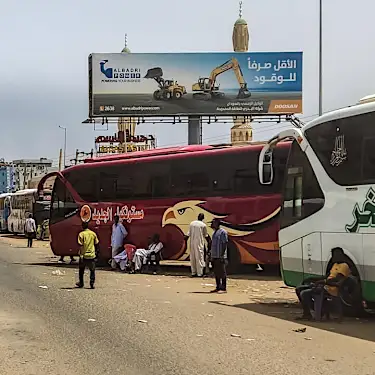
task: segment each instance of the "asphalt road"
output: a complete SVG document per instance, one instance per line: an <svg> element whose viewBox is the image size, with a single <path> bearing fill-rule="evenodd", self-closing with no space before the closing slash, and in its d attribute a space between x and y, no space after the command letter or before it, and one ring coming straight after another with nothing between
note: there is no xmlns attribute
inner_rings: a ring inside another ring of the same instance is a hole
<svg viewBox="0 0 375 375"><path fill-rule="evenodd" d="M194 280L185 277L158 275L128 275L99 269L97 276L97 289L71 289L77 276L75 267L58 267L47 248L26 249L23 242L12 246L0 239L0 368L0 374L55 375L93 375L116 374L138 375L249 374L375 374L373 364L375 356L375 322L348 320L341 324L327 322L303 327L292 320L298 311L294 305L288 305L285 298L292 298L292 291L282 289L279 281L230 280L228 295L214 295L207 293L211 288L212 279ZM293 329L307 327L306 333L295 333ZM265 302L262 292L275 295ZM53 274L58 269L61 275Z"/></svg>

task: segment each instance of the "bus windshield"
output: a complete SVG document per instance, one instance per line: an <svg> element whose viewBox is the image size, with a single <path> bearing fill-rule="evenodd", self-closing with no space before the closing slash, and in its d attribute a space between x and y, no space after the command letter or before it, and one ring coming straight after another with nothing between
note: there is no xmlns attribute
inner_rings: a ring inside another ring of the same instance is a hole
<svg viewBox="0 0 375 375"><path fill-rule="evenodd" d="M375 121L375 112L371 112L337 119L319 124L306 130L305 135L311 146L326 172L333 181L342 186L361 185L375 183L375 128L373 125Z"/></svg>

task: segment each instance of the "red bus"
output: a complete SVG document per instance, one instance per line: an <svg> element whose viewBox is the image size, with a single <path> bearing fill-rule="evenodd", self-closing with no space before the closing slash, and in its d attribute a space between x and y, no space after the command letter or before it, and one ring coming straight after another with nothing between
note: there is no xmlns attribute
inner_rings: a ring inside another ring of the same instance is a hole
<svg viewBox="0 0 375 375"><path fill-rule="evenodd" d="M97 232L101 243L101 257L108 260L111 256L110 245L111 228L115 214L119 215L129 234L126 241L140 247L147 246L148 237L157 232L165 246L163 259L189 260L189 248L183 240L190 223L202 212L209 227L213 218L220 218L230 238L228 256L232 268L240 264L279 264L278 239L279 217L284 169L290 145L282 142L272 153L274 178L271 185L260 185L258 178L258 159L262 145L256 144L241 147L219 146L191 146L159 149L88 159L84 163L48 175L39 183L39 189L43 188L44 183L49 177L56 176L52 196L50 218L51 247L54 255L66 256L78 254L77 237L83 221L89 222L90 227Z"/></svg>

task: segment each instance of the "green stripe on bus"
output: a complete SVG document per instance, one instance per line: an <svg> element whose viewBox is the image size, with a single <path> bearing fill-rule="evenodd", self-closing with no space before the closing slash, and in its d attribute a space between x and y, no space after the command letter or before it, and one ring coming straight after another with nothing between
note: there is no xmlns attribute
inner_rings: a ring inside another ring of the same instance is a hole
<svg viewBox="0 0 375 375"><path fill-rule="evenodd" d="M282 273L284 282L287 286L294 287L300 285L303 280L309 277L317 277L317 275L312 275L304 274L303 272L299 272L287 270L282 270ZM366 281L361 281L362 295L363 299L369 302L375 302L375 281L368 281L364 280Z"/></svg>

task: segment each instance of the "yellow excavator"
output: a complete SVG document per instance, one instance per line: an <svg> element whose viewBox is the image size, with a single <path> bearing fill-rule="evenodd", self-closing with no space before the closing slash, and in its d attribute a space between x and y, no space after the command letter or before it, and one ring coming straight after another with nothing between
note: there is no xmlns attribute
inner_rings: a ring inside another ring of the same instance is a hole
<svg viewBox="0 0 375 375"><path fill-rule="evenodd" d="M242 99L249 98L251 95L247 87L247 83L245 82L241 68L237 59L233 57L232 59L219 66L212 70L210 77L199 78L198 82L193 84L192 89L194 98L199 99L208 100L214 98L222 98L226 95L224 93L219 91L219 86L216 82L217 77L221 74L229 70L233 70L235 74L240 87L239 91L237 95L237 99Z"/></svg>

